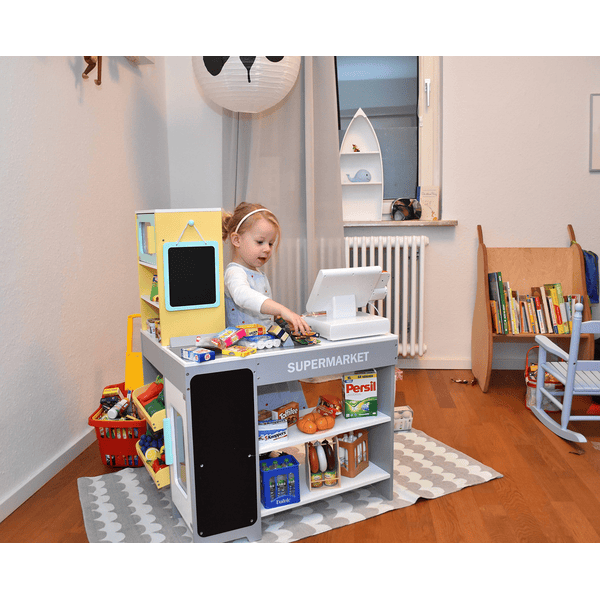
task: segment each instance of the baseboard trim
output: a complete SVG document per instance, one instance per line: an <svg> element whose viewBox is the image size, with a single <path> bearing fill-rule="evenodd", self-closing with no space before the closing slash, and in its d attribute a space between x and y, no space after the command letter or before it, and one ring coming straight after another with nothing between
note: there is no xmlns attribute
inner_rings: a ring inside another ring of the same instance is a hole
<svg viewBox="0 0 600 600"><path fill-rule="evenodd" d="M416 358L404 358L400 356L397 362L397 367L401 369L444 370L471 370L471 359L438 359ZM509 358L499 358L493 360L492 370L525 370L525 363L523 357Z"/></svg>
<svg viewBox="0 0 600 600"><path fill-rule="evenodd" d="M424 357L422 358L405 358L398 356L397 367L401 369L433 369L447 370L460 369L471 369L471 359L428 359Z"/></svg>
<svg viewBox="0 0 600 600"><path fill-rule="evenodd" d="M83 435L80 439L48 465L30 479L0 504L0 523L34 494L65 467L75 458L89 446L96 441L96 435L95 430L91 430Z"/></svg>

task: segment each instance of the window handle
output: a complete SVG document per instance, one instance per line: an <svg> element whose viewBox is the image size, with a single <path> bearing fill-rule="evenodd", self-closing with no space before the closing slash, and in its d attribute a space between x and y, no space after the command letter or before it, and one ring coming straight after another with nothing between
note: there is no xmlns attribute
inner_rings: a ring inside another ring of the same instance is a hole
<svg viewBox="0 0 600 600"><path fill-rule="evenodd" d="M428 78L424 80L425 82L426 103L426 106L429 107L430 105L430 96L431 80Z"/></svg>

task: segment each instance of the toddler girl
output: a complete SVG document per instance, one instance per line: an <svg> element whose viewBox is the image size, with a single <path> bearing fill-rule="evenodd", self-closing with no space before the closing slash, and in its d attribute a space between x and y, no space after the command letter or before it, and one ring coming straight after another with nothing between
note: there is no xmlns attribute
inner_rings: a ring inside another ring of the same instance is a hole
<svg viewBox="0 0 600 600"><path fill-rule="evenodd" d="M227 327L256 323L269 327L272 323L272 316L280 315L289 322L293 331L309 332L310 328L301 316L272 299L271 289L267 276L260 270L271 257L273 251L279 244L281 233L280 225L274 214L262 205L243 202L237 206L233 214L224 213L222 225L223 241L230 240L232 247L232 261L226 268L224 277L225 291L226 323Z"/></svg>

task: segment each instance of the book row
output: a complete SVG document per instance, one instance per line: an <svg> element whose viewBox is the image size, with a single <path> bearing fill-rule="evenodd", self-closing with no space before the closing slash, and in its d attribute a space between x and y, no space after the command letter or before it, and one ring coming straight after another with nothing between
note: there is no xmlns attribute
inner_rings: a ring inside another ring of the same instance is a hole
<svg viewBox="0 0 600 600"><path fill-rule="evenodd" d="M546 284L531 288L530 293L524 294L512 289L509 281L503 281L501 272L488 272L491 317L494 332L500 334L518 334L522 333L537 334L569 334L572 329L572 319L575 304L582 301L581 294L564 294L561 283Z"/></svg>

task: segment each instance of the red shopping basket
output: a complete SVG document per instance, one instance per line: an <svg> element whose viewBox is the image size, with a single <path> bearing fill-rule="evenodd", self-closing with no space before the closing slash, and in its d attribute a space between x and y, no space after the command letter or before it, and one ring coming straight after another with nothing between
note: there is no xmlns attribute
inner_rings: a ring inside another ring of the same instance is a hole
<svg viewBox="0 0 600 600"><path fill-rule="evenodd" d="M136 453L136 445L141 435L146 433L146 419L136 420L104 420L100 418L104 412L101 406L89 417L88 424L95 428L102 462L108 466L115 467L142 467L142 462ZM125 397L125 382L119 384L115 384L106 387L119 387Z"/></svg>

